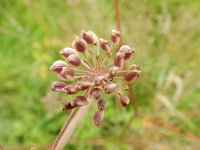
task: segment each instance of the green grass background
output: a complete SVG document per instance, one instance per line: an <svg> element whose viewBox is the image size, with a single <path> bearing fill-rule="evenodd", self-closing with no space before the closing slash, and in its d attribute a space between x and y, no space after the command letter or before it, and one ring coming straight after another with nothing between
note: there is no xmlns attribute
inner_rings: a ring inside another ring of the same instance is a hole
<svg viewBox="0 0 200 150"><path fill-rule="evenodd" d="M199 149L200 127L200 113L199 109L200 103L200 80L199 76L200 64L200 1L196 0L119 0L121 15L121 28L124 43L127 43L137 50L132 63L140 64L142 68L142 74L136 82L134 86L138 110L144 117L133 118L134 113L131 103L126 109L122 108L112 96L106 96L108 105L105 111L104 127L99 129L92 124L91 118L96 109L96 104L92 107L88 114L79 125L70 142L66 149L76 150L107 149L154 149L158 148L166 150L171 149ZM1 0L0 3L0 144L9 149L30 149L33 145L38 149L48 149L48 145L53 142L69 113L62 112L60 105L60 100L71 98L62 95L49 92L49 87L51 82L57 79L55 75L48 70L53 61L61 58L57 52L64 47L71 46L71 42L78 33L79 36L81 29L92 30L100 37L104 37L109 39L111 30L116 27L113 0L62 0L58 1L48 0L35 1L31 0ZM165 122L175 126L180 130L173 131L152 123L148 121L148 118L158 118Z"/></svg>

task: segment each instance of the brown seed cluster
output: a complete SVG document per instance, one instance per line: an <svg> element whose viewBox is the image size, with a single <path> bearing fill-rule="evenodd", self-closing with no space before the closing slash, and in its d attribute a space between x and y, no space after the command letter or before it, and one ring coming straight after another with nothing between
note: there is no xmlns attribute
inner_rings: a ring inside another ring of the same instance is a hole
<svg viewBox="0 0 200 150"><path fill-rule="evenodd" d="M93 99L97 101L97 105L98 111L94 114L93 121L97 127L101 127L103 122L104 110L106 106L106 101L102 98L104 94L110 94L114 93L118 95L120 102L122 106L126 106L130 102L129 98L121 93L122 89L128 89L120 87L117 83L118 80L123 80L128 83L132 83L134 81L139 77L140 73L140 66L133 64L128 69L124 69L124 64L130 60L135 52L135 49L127 45L122 45L116 53L116 46L120 41L120 31L112 30L111 35L111 43L103 38L98 38L94 32L90 31L81 31L81 37L77 37L72 43L72 48L68 47L61 50L60 53L65 61L61 60L55 61L50 68L62 81L57 81L53 82L51 88L53 91L62 92L66 93L67 95L71 95L80 93L80 95L75 97L71 100L67 102L62 102L63 110L68 110L89 104L88 99ZM75 81L72 83L68 83L68 81Z"/></svg>

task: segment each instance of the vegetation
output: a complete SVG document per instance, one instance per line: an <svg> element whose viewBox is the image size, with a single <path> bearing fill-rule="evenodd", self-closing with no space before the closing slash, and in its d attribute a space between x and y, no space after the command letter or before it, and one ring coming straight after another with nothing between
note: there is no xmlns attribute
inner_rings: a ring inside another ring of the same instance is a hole
<svg viewBox="0 0 200 150"><path fill-rule="evenodd" d="M136 98L139 115L134 116L134 110L131 104L125 109L121 107L114 96L106 96L108 104L105 113L103 128L98 128L94 126L91 120L93 113L96 109L96 104L92 107L87 115L77 128L66 149L88 149L133 149L154 149L157 147L161 149L198 149L200 138L200 113L199 109L200 101L200 81L199 77L200 63L200 1L174 0L150 1L144 0L120 0L121 26L123 41L136 48L136 52L132 63L140 64L142 69L142 73L139 79L134 83L134 93ZM30 149L33 145L38 149L49 149L49 145L54 141L69 113L63 112L60 103L61 99L66 100L72 97L63 95L59 93L49 92L50 83L58 78L48 70L53 61L61 58L58 52L64 47L71 46L71 42L80 31L81 29L92 30L100 37L110 38L109 34L112 29L116 28L113 1L99 0L88 0L82 1L78 0L54 1L39 1L23 0L19 1L11 0L1 0L0 5L0 81L0 144L8 149L10 148L19 149Z"/></svg>

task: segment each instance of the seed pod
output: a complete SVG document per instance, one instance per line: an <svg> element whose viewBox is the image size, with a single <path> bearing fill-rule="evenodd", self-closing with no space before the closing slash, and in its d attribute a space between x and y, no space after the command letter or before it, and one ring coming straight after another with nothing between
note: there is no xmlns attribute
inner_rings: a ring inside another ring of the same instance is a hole
<svg viewBox="0 0 200 150"><path fill-rule="evenodd" d="M78 96L71 101L72 106L83 106L89 104L89 102L87 100L85 96Z"/></svg>
<svg viewBox="0 0 200 150"><path fill-rule="evenodd" d="M60 79L66 81L64 80L68 80L68 78L63 74L57 74L57 77Z"/></svg>
<svg viewBox="0 0 200 150"><path fill-rule="evenodd" d="M111 67L108 72L107 74L106 72L105 78L106 80L111 81L112 81L115 76L117 75L117 71L119 70L119 67L113 66L115 67Z"/></svg>
<svg viewBox="0 0 200 150"><path fill-rule="evenodd" d="M123 56L125 56L121 53L119 52L117 53L116 54L116 55L114 59L114 65L120 68L120 69L123 68L124 63L124 59Z"/></svg>
<svg viewBox="0 0 200 150"><path fill-rule="evenodd" d="M87 32L83 30L82 31L81 36L88 44L97 45L98 43L98 39L95 33L91 31L87 31Z"/></svg>
<svg viewBox="0 0 200 150"><path fill-rule="evenodd" d="M130 66L130 70L138 70L138 72L141 68L139 65L133 64Z"/></svg>
<svg viewBox="0 0 200 150"><path fill-rule="evenodd" d="M110 50L110 45L108 41L102 38L99 39L99 40L101 48L107 52L111 51Z"/></svg>
<svg viewBox="0 0 200 150"><path fill-rule="evenodd" d="M120 101L123 107L124 106L125 107L126 106L130 103L130 99L126 96L122 95L120 95Z"/></svg>
<svg viewBox="0 0 200 150"><path fill-rule="evenodd" d="M95 86L99 86L103 80L104 78L105 80L105 75L99 75L95 77L94 78L94 84Z"/></svg>
<svg viewBox="0 0 200 150"><path fill-rule="evenodd" d="M111 33L111 41L116 44L118 44L120 41L120 31L116 31L114 28Z"/></svg>
<svg viewBox="0 0 200 150"><path fill-rule="evenodd" d="M105 109L106 103L104 99L100 99L98 102L98 108L101 112L102 111Z"/></svg>
<svg viewBox="0 0 200 150"><path fill-rule="evenodd" d="M63 89L67 84L63 82L59 81L56 81L52 83L51 86L51 90L54 91L60 92L61 91L65 91Z"/></svg>
<svg viewBox="0 0 200 150"><path fill-rule="evenodd" d="M72 47L79 52L83 53L86 49L87 47L87 43L85 42L86 41L80 38L78 38L76 39L72 42Z"/></svg>
<svg viewBox="0 0 200 150"><path fill-rule="evenodd" d="M56 74L60 74L63 68L63 67L67 67L67 63L66 62L61 60L58 60L54 62L50 68L50 69L56 73Z"/></svg>
<svg viewBox="0 0 200 150"><path fill-rule="evenodd" d="M71 95L74 94L76 94L79 90L75 84L70 84L64 87L64 92Z"/></svg>
<svg viewBox="0 0 200 150"><path fill-rule="evenodd" d="M109 83L105 85L104 88L105 93L110 94L114 92L116 90L117 84L113 83Z"/></svg>
<svg viewBox="0 0 200 150"><path fill-rule="evenodd" d="M130 73L125 74L124 78L126 81L131 83L132 82L138 78L140 74L140 71L134 70L132 71L128 72Z"/></svg>
<svg viewBox="0 0 200 150"><path fill-rule="evenodd" d="M104 111L98 111L94 114L93 119L93 123L98 127L102 127L103 119L104 115Z"/></svg>
<svg viewBox="0 0 200 150"><path fill-rule="evenodd" d="M71 69L69 69L65 67L64 66L61 72L62 76L66 77L66 78L71 80L72 79L74 78L74 71Z"/></svg>
<svg viewBox="0 0 200 150"><path fill-rule="evenodd" d="M96 99L99 99L100 98L101 90L100 88L94 88L90 91L90 95Z"/></svg>
<svg viewBox="0 0 200 150"><path fill-rule="evenodd" d="M68 59L67 57L67 62L71 65L75 67L77 67L81 64L81 60L80 59L76 54L71 54L73 55L69 55Z"/></svg>
<svg viewBox="0 0 200 150"><path fill-rule="evenodd" d="M76 54L75 50L71 48L67 47L68 48L64 48L64 49L60 51L60 53L66 60L70 55L75 54Z"/></svg>
<svg viewBox="0 0 200 150"><path fill-rule="evenodd" d="M115 66L116 67L111 67L109 71L109 73L113 76L117 75L117 71L119 70L119 67Z"/></svg>
<svg viewBox="0 0 200 150"><path fill-rule="evenodd" d="M124 54L124 58L125 60L129 60L134 52L135 52L134 49L130 48L128 45L124 45L120 47L119 52L123 54Z"/></svg>
<svg viewBox="0 0 200 150"><path fill-rule="evenodd" d="M75 108L75 106L73 106L72 107L71 102L66 102L68 103L65 102L60 103L62 104L63 110L63 111L68 110Z"/></svg>
<svg viewBox="0 0 200 150"><path fill-rule="evenodd" d="M80 90L85 90L90 88L91 86L91 82L90 82L86 80L81 80L83 81L80 81L77 85Z"/></svg>

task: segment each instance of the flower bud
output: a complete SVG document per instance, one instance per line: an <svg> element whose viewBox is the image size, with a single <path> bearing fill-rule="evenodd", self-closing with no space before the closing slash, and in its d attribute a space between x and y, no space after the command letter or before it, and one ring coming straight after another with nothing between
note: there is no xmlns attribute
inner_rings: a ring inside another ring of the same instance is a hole
<svg viewBox="0 0 200 150"><path fill-rule="evenodd" d="M106 103L104 99L100 99L98 102L98 108L101 112L102 111L105 109Z"/></svg>
<svg viewBox="0 0 200 150"><path fill-rule="evenodd" d="M72 106L83 106L89 104L89 102L87 100L85 96L78 96L71 101Z"/></svg>
<svg viewBox="0 0 200 150"><path fill-rule="evenodd" d="M65 102L60 103L62 104L63 110L63 111L68 110L75 108L75 106L73 106L72 107L71 102L66 102L68 103Z"/></svg>
<svg viewBox="0 0 200 150"><path fill-rule="evenodd" d="M110 94L114 92L116 90L117 84L113 83L109 83L105 85L104 88L105 93Z"/></svg>
<svg viewBox="0 0 200 150"><path fill-rule="evenodd" d="M98 111L94 114L93 119L93 123L98 127L102 127L103 120L104 114L104 112L102 111Z"/></svg>
<svg viewBox="0 0 200 150"><path fill-rule="evenodd" d="M71 79L69 80L73 79L74 75L74 71L71 69L69 69L65 67L64 66L61 72L62 76L66 77L66 79Z"/></svg>
<svg viewBox="0 0 200 150"><path fill-rule="evenodd" d="M118 52L115 57L114 60L114 65L120 68L123 68L124 62L123 54L122 54L119 52Z"/></svg>
<svg viewBox="0 0 200 150"><path fill-rule="evenodd" d="M101 48L107 52L111 51L110 50L110 45L108 41L102 38L99 39L99 40Z"/></svg>
<svg viewBox="0 0 200 150"><path fill-rule="evenodd" d="M72 47L79 52L83 53L86 49L87 47L87 43L82 39L80 38L75 39L72 43Z"/></svg>
<svg viewBox="0 0 200 150"><path fill-rule="evenodd" d="M130 103L130 99L126 96L122 95L120 95L120 101L123 107L124 106L125 107L126 106Z"/></svg>
<svg viewBox="0 0 200 150"><path fill-rule="evenodd" d="M118 44L120 41L120 31L116 31L114 28L111 33L111 41L116 44Z"/></svg>
<svg viewBox="0 0 200 150"><path fill-rule="evenodd" d="M69 55L68 59L67 57L67 62L71 65L75 67L77 67L81 64L81 60L80 59L76 54L71 54L73 55Z"/></svg>
<svg viewBox="0 0 200 150"><path fill-rule="evenodd" d="M63 68L63 67L67 67L67 63L66 62L61 60L58 60L54 62L50 68L50 69L56 73L56 74L60 74Z"/></svg>
<svg viewBox="0 0 200 150"><path fill-rule="evenodd" d="M67 84L63 82L59 81L56 81L52 83L51 86L51 90L54 91L59 91L57 92L63 91L63 89Z"/></svg>
<svg viewBox="0 0 200 150"><path fill-rule="evenodd" d="M100 98L101 90L100 88L94 88L90 91L90 95L96 99L99 99Z"/></svg>
<svg viewBox="0 0 200 150"><path fill-rule="evenodd" d="M76 54L75 50L71 48L67 47L68 48L64 48L64 49L60 51L60 53L66 60L70 55L75 54Z"/></svg>
<svg viewBox="0 0 200 150"><path fill-rule="evenodd" d="M141 72L137 70L133 70L133 71L128 72L130 73L125 74L124 78L127 82L131 82L135 80L139 77L140 73Z"/></svg>
<svg viewBox="0 0 200 150"><path fill-rule="evenodd" d="M126 60L130 59L132 54L135 52L134 49L130 48L128 45L124 45L120 47L119 52L124 54L124 59Z"/></svg>
<svg viewBox="0 0 200 150"><path fill-rule="evenodd" d="M76 94L79 90L76 86L75 84L70 84L64 87L64 92L71 95L72 94Z"/></svg>
<svg viewBox="0 0 200 150"><path fill-rule="evenodd" d="M81 35L84 40L89 44L96 45L98 44L98 39L96 35L96 34L91 31L87 31L87 32L83 30L82 31Z"/></svg>

